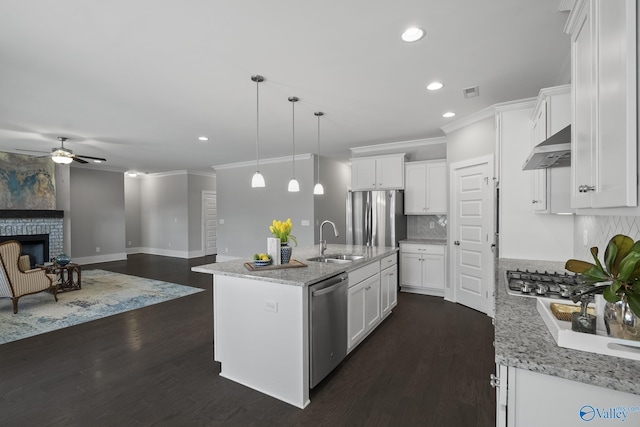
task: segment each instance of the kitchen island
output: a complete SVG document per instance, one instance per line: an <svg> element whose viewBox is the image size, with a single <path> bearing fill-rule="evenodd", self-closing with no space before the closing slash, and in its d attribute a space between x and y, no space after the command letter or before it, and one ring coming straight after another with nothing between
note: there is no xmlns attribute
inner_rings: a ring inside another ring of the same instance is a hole
<svg viewBox="0 0 640 427"><path fill-rule="evenodd" d="M385 257L396 253L398 249L387 247L371 247L331 244L325 255L338 253L360 255L364 258L345 263L325 263L306 260L319 255L319 247L303 248L294 248L292 258L307 265L303 267L266 270L249 270L245 265L250 259L242 259L193 267L192 271L213 274L214 334L214 359L222 364L220 375L303 409L309 402L309 286L344 272L352 271L379 261Z"/></svg>
<svg viewBox="0 0 640 427"><path fill-rule="evenodd" d="M536 307L537 299L507 294L505 270L555 271L564 272L564 262L539 262L511 259L500 259L497 266L495 300L495 359L499 370L498 401L498 425L576 425L580 422L594 420L589 424L597 425L598 418L611 406L606 400L617 402L615 407L638 408L627 413L629 425L640 425L640 361L626 359L559 347L547 328ZM566 415L573 424L561 424L560 417ZM546 424L541 417L549 415L553 421L551 424ZM543 406L532 405L532 397ZM505 423L501 424L501 410ZM536 415L533 419L529 418L532 412ZM565 390L574 390L570 394ZM508 371L508 379L504 378Z"/></svg>

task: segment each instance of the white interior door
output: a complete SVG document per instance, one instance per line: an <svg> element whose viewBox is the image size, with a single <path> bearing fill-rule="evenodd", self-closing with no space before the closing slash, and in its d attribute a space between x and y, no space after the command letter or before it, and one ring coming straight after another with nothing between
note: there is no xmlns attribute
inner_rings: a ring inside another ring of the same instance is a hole
<svg viewBox="0 0 640 427"><path fill-rule="evenodd" d="M216 193L217 192L203 191L202 195L203 221L203 243L204 255L210 255L217 254L217 216Z"/></svg>
<svg viewBox="0 0 640 427"><path fill-rule="evenodd" d="M453 193L452 208L451 239L453 244L450 245L451 273L454 285L454 301L493 316L494 258L492 247L495 240L494 219L494 198L493 155L481 158L452 164L450 174Z"/></svg>

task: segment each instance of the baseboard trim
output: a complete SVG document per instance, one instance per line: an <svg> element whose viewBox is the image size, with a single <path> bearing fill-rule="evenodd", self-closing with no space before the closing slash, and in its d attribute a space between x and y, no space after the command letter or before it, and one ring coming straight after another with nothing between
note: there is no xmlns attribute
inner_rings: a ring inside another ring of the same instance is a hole
<svg viewBox="0 0 640 427"><path fill-rule="evenodd" d="M122 253L108 254L92 256L82 257L76 258L72 258L72 262L80 265L107 262L125 260L127 259L127 253Z"/></svg>

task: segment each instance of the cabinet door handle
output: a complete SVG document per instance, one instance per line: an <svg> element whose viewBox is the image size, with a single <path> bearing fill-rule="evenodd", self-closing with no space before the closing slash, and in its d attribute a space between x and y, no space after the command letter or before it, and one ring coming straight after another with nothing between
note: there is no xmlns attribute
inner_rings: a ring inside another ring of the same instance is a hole
<svg viewBox="0 0 640 427"><path fill-rule="evenodd" d="M532 200L532 204L535 204L539 202L536 200Z"/></svg>
<svg viewBox="0 0 640 427"><path fill-rule="evenodd" d="M595 191L595 186L581 185L580 185L578 189L579 192L582 193L586 193L590 191Z"/></svg>
<svg viewBox="0 0 640 427"><path fill-rule="evenodd" d="M460 245L460 241L456 241L458 240L454 241L454 245L459 246Z"/></svg>
<svg viewBox="0 0 640 427"><path fill-rule="evenodd" d="M500 385L500 379L495 374L491 374L490 377L490 386L493 388L498 388Z"/></svg>

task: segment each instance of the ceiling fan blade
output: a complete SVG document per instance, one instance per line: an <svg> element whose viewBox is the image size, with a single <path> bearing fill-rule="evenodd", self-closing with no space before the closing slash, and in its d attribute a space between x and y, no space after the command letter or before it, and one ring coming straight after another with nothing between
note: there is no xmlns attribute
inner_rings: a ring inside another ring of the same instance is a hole
<svg viewBox="0 0 640 427"><path fill-rule="evenodd" d="M39 153L50 154L50 152L41 151L37 150L33 150L23 149L16 148L15 150L17 151L30 152L35 153Z"/></svg>
<svg viewBox="0 0 640 427"><path fill-rule="evenodd" d="M77 156L73 155L75 156L72 156L73 160L82 164L86 164L90 162L86 162L88 161L82 159Z"/></svg>
<svg viewBox="0 0 640 427"><path fill-rule="evenodd" d="M102 162L106 162L107 160L103 158L94 157L88 156L79 155L75 155L74 157L78 157L86 159L94 160L98 160Z"/></svg>

